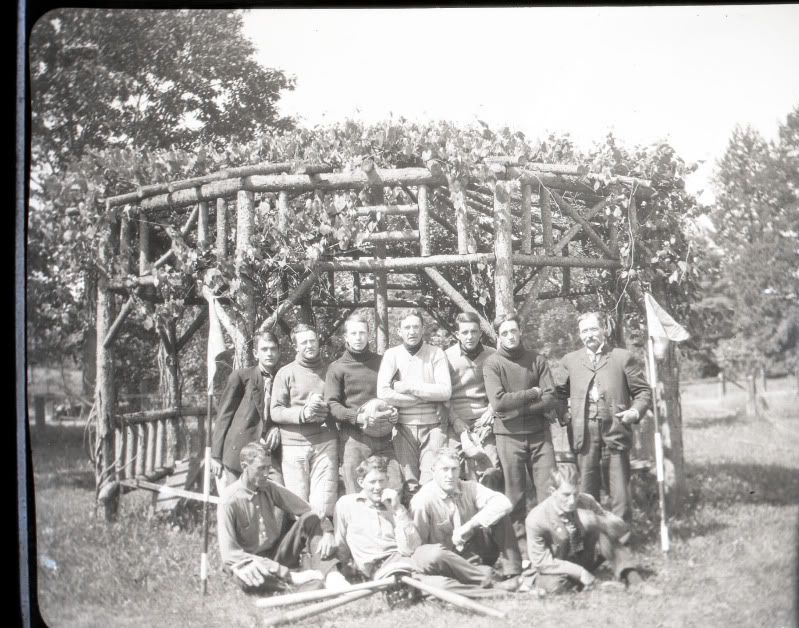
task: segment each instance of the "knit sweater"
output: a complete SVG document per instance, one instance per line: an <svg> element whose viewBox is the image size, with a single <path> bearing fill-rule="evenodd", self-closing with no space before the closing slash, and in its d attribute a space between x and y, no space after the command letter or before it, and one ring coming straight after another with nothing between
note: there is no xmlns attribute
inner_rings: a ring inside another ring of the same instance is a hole
<svg viewBox="0 0 799 628"><path fill-rule="evenodd" d="M300 357L279 370L275 376L272 390L271 409L272 420L280 426L281 442L283 446L300 445L315 445L338 437L334 421L329 416L324 423L305 423L302 417L302 411L311 394L316 393L323 395L327 368L320 359L309 364Z"/></svg>
<svg viewBox="0 0 799 628"><path fill-rule="evenodd" d="M486 360L496 351L492 348L483 347L482 351L472 359L466 354L459 343L448 348L445 352L448 361L452 388L451 398L448 404L450 417L460 419L469 424L481 416L489 405L484 380L483 370Z"/></svg>
<svg viewBox="0 0 799 628"><path fill-rule="evenodd" d="M356 421L356 414L359 407L377 396L377 376L381 361L381 356L368 350L357 353L347 349L342 356L330 364L327 373L325 385L325 398L329 404L331 413L338 422L354 425Z"/></svg>
<svg viewBox="0 0 799 628"><path fill-rule="evenodd" d="M500 435L540 433L549 427L544 415L545 411L555 406L554 383L547 363L544 357L521 346L511 351L501 348L487 359L483 369L488 400L494 411L499 414L494 423L494 433ZM500 415L510 413L515 410L520 411L518 416L503 419Z"/></svg>
<svg viewBox="0 0 799 628"><path fill-rule="evenodd" d="M378 374L377 385L377 397L398 408L398 423L412 425L426 425L440 422L439 405L450 398L451 384L448 363L444 353L440 348L424 343L413 356L403 345L390 348L384 353ZM401 380L407 388L407 392L397 392L391 384Z"/></svg>

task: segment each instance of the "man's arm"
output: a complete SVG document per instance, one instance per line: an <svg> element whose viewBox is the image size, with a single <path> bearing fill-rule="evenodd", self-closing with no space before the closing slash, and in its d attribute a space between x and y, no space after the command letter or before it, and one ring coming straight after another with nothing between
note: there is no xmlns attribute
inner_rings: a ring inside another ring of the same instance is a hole
<svg viewBox="0 0 799 628"><path fill-rule="evenodd" d="M289 569L270 559L246 552L241 546L236 536L236 512L234 504L221 502L217 508L217 531L220 553L224 566L230 569L241 566L252 561L258 561L270 571L284 579L288 577Z"/></svg>
<svg viewBox="0 0 799 628"><path fill-rule="evenodd" d="M512 505L510 501L504 494L490 489L476 482L470 482L467 486L475 491L473 497L477 508L477 512L470 521L473 525L487 528L495 524L501 518L510 513L512 509Z"/></svg>
<svg viewBox="0 0 799 628"><path fill-rule="evenodd" d="M422 544L421 538L413 520L410 514L406 508L400 504L394 511L395 533L395 537L397 544L398 552L404 556L411 556L416 549Z"/></svg>
<svg viewBox="0 0 799 628"><path fill-rule="evenodd" d="M230 374L220 400L212 433L211 457L218 460L222 460L225 439L235 413L243 398L245 385L238 372L234 370Z"/></svg>
<svg viewBox="0 0 799 628"><path fill-rule="evenodd" d="M554 383L549 367L545 358L538 354L532 367L537 371L540 394L538 401L533 402L529 407L530 411L534 413L542 413L552 408L556 408L557 400L555 396Z"/></svg>
<svg viewBox="0 0 799 628"><path fill-rule="evenodd" d="M406 388L408 392L417 398L425 401L436 402L443 402L449 400L451 395L451 381L448 361L444 353L440 348L436 347L431 356L433 372L434 383L421 382L408 382Z"/></svg>
<svg viewBox="0 0 799 628"><path fill-rule="evenodd" d="M271 409L270 414L272 421L278 424L300 424L303 410L303 406L292 407L290 395L290 377L289 370L284 367L278 371L273 384L271 402Z"/></svg>
<svg viewBox="0 0 799 628"><path fill-rule="evenodd" d="M535 515L533 510L525 521L528 557L532 566L538 573L552 575L565 575L579 580L583 573L583 568L579 565L568 560L556 559L553 555L547 541L549 532L544 524Z"/></svg>
<svg viewBox="0 0 799 628"><path fill-rule="evenodd" d="M639 422L651 404L652 400L651 391L650 387L644 376L643 371L634 355L629 353L624 365L624 370L626 381L632 400L631 408L638 412L638 418L633 422Z"/></svg>
<svg viewBox="0 0 799 628"><path fill-rule="evenodd" d="M419 401L415 396L394 391L392 387L392 381L397 370L397 366L393 351L389 350L384 355L378 372L377 383L377 397L398 408L405 408L413 406Z"/></svg>
<svg viewBox="0 0 799 628"><path fill-rule="evenodd" d="M324 397L328 404L330 412L336 421L355 424L356 420L357 408L349 408L345 405L344 382L344 372L334 363L328 369L325 382Z"/></svg>
<svg viewBox="0 0 799 628"><path fill-rule="evenodd" d="M486 390L489 403L494 411L502 415L507 415L515 410L526 408L540 395L540 389L536 387L519 391L507 391L502 378L500 364L493 359L489 359L484 365L483 371Z"/></svg>
<svg viewBox="0 0 799 628"><path fill-rule="evenodd" d="M342 564L346 564L351 557L351 552L347 543L346 538L348 522L351 515L348 510L348 505L344 500L344 498L340 498L335 507L335 523L334 527L336 554L337 557Z"/></svg>
<svg viewBox="0 0 799 628"><path fill-rule="evenodd" d="M417 532L421 544L425 544L430 543L431 533L431 526L428 512L423 499L423 495L417 494L411 500L410 504L411 514L413 518L413 523Z"/></svg>

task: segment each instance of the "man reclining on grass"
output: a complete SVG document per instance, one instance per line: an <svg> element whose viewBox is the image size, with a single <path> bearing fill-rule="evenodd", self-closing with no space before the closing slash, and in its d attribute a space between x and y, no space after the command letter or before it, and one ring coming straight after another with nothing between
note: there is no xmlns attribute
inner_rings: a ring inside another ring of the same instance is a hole
<svg viewBox="0 0 799 628"><path fill-rule="evenodd" d="M536 571L535 584L540 593L559 593L576 588L581 590L592 586L596 579L592 573L606 560L617 579L632 587L642 584L641 576L631 562L630 551L619 542L628 533L629 527L621 518L603 509L591 495L578 492L579 476L576 468L570 465L551 471L550 496L531 510L525 520L528 552L532 568Z"/></svg>
<svg viewBox="0 0 799 628"><path fill-rule="evenodd" d="M359 572L366 577L376 580L398 573L406 573L429 584L471 597L482 597L494 582L489 578L490 568L476 567L454 552L449 551L438 544L423 544L412 519L395 490L388 488L387 459L381 456L370 456L355 469L361 492L343 496L337 501L335 534L338 557L344 563L351 557Z"/></svg>
<svg viewBox="0 0 799 628"><path fill-rule="evenodd" d="M292 589L291 585L321 589L323 577L328 588L346 585L344 578L336 569L337 561L332 557L335 549L332 523L328 518L319 518L308 503L285 488L267 479L271 463L269 451L258 442L252 442L241 448L240 457L242 475L223 490L217 509L219 547L225 570L230 572L245 593L265 593ZM296 519L285 516L282 528L275 514L275 506ZM301 567L301 556L306 553L310 558L300 571L292 571Z"/></svg>

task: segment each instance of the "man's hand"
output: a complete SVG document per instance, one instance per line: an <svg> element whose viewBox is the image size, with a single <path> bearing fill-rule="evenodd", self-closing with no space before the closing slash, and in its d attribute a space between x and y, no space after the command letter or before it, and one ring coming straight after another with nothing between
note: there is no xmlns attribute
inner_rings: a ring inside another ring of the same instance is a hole
<svg viewBox="0 0 799 628"><path fill-rule="evenodd" d="M335 544L334 537L333 533L325 532L322 536L319 545L319 552L322 559L330 558L335 550Z"/></svg>
<svg viewBox="0 0 799 628"><path fill-rule="evenodd" d="M267 433L264 442L265 445L268 450L273 451L280 445L281 441L280 431L278 427L272 427Z"/></svg>
<svg viewBox="0 0 799 628"><path fill-rule="evenodd" d="M409 387L408 383L401 380L393 382L393 388L395 392L405 394L409 394Z"/></svg>
<svg viewBox="0 0 799 628"><path fill-rule="evenodd" d="M389 417L389 421L392 425L396 425L398 421L398 410L397 408L393 406L389 406L391 410L391 414Z"/></svg>
<svg viewBox="0 0 799 628"><path fill-rule="evenodd" d="M240 567L234 566L232 569L233 573L247 585L252 587L256 587L263 584L266 576L275 573L265 563L256 559Z"/></svg>
<svg viewBox="0 0 799 628"><path fill-rule="evenodd" d="M580 572L580 577L579 579L581 584L585 587L589 587L594 584L596 578L588 570L584 569Z"/></svg>
<svg viewBox="0 0 799 628"><path fill-rule="evenodd" d="M625 425L629 425L637 421L639 417L637 410L631 408L627 410L616 413L615 416L621 420Z"/></svg>
<svg viewBox="0 0 799 628"><path fill-rule="evenodd" d="M472 535L473 533L473 525L468 522L453 530L452 540L453 544L458 551L462 550L465 544Z"/></svg>
<svg viewBox="0 0 799 628"><path fill-rule="evenodd" d="M381 495L381 501L389 510L395 511L401 506L400 499L398 492L394 489L390 488L385 488Z"/></svg>
<svg viewBox="0 0 799 628"><path fill-rule="evenodd" d="M450 425L452 428L455 435L460 436L464 432L468 431L468 427L462 419L458 418L450 419Z"/></svg>
<svg viewBox="0 0 799 628"><path fill-rule="evenodd" d="M305 571L291 572L289 574L290 583L296 585L301 585L314 580L322 580L323 576L321 572L317 570L303 570Z"/></svg>
<svg viewBox="0 0 799 628"><path fill-rule="evenodd" d="M221 478L223 473L223 466L220 460L215 459L211 457L210 464L210 470L211 474L218 478Z"/></svg>
<svg viewBox="0 0 799 628"><path fill-rule="evenodd" d="M530 389L528 389L532 392L532 396L533 400L536 400L540 398L542 393L541 389L538 387L534 387Z"/></svg>

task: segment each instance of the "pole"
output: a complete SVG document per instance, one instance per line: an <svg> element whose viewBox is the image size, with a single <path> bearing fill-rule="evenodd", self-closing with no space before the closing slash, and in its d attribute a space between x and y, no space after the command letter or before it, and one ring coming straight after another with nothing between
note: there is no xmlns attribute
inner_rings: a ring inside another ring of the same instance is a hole
<svg viewBox="0 0 799 628"><path fill-rule="evenodd" d="M429 594L462 609L471 610L486 615L498 618L506 618L506 613L476 602L462 595L415 579L408 576L401 576L401 581L407 585Z"/></svg>
<svg viewBox="0 0 799 628"><path fill-rule="evenodd" d="M205 430L205 448L203 474L203 500L202 533L203 542L202 549L200 567L201 591L202 595L207 595L208 557L208 517L210 490L211 439L210 441L211 429L211 418L212 394L210 389L207 394L207 408Z"/></svg>
<svg viewBox="0 0 799 628"><path fill-rule="evenodd" d="M276 616L268 618L261 624L264 626L277 626L295 622L305 618L320 614L326 611L371 595L376 592L376 589L367 589L363 590L358 590L330 599L313 604L303 608L284 612Z"/></svg>
<svg viewBox="0 0 799 628"><path fill-rule="evenodd" d="M662 441L660 430L659 408L657 390L657 370L654 349L654 339L648 335L648 348L650 371L650 385L652 389L654 424L655 450L659 505L661 518L660 525L661 548L664 553L669 551L670 547L668 530L666 519L665 487L664 472L664 459Z"/></svg>
<svg viewBox="0 0 799 628"><path fill-rule="evenodd" d="M259 608L274 608L288 606L301 603L322 600L361 590L381 590L396 585L397 581L395 577L391 576L383 579L354 584L345 589L341 590L321 589L321 590L292 593L277 596L263 597L256 600L255 605Z"/></svg>

